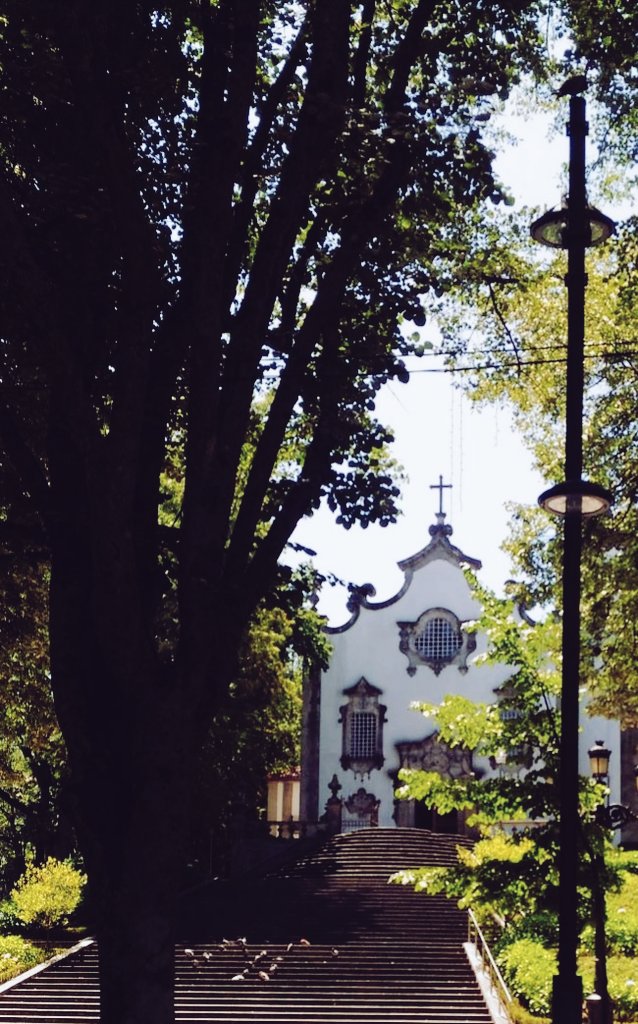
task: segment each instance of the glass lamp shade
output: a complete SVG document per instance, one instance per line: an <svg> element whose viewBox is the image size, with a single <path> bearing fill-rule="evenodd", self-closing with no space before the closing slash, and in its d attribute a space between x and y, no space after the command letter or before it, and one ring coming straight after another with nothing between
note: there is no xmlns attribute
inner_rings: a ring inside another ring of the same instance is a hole
<svg viewBox="0 0 638 1024"><path fill-rule="evenodd" d="M556 210L551 210L541 216L531 224L530 231L533 238L540 243L553 248L569 248L569 211L566 206ZM589 230L589 234L585 241L585 246L594 246L604 243L615 231L615 222L594 207L586 206Z"/></svg>
<svg viewBox="0 0 638 1024"><path fill-rule="evenodd" d="M601 740L597 740L594 745L588 751L588 755L590 762L590 768L591 774L594 779L602 779L608 777L609 765L611 751L605 747Z"/></svg>
<svg viewBox="0 0 638 1024"><path fill-rule="evenodd" d="M538 503L549 512L555 515L563 517L572 514L577 514L584 518L589 518L605 513L609 508L612 502L612 495L600 485L582 480L573 480L560 483L542 493L538 499Z"/></svg>

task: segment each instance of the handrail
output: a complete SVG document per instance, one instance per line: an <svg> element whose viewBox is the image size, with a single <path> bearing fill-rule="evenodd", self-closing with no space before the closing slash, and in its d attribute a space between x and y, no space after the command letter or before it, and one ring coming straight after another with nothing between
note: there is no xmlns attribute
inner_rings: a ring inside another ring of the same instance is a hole
<svg viewBox="0 0 638 1024"><path fill-rule="evenodd" d="M492 988L498 995L504 999L506 1005L514 1001L491 952L474 914L471 908L468 912L468 941L474 944Z"/></svg>

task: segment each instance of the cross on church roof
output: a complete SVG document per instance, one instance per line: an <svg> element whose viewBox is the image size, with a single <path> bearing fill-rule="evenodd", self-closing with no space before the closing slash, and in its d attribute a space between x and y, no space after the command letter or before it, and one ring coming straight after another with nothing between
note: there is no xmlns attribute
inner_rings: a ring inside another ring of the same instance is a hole
<svg viewBox="0 0 638 1024"><path fill-rule="evenodd" d="M439 477L439 483L435 485L430 485L430 489L434 489L439 490L439 504L438 515L440 516L445 514L443 511L443 489L451 489L453 485L449 484L444 484L442 474Z"/></svg>

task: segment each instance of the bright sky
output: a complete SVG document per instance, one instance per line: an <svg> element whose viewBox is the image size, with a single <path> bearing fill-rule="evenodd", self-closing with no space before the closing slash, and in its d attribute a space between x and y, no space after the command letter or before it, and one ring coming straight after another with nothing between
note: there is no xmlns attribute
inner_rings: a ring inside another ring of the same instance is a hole
<svg viewBox="0 0 638 1024"><path fill-rule="evenodd" d="M301 523L293 538L318 552L314 562L319 570L359 584L370 581L377 590L376 600L386 600L400 588L403 578L395 563L421 549L429 540L428 528L434 521L440 495L429 487L438 483L440 474L453 489L444 491L444 510L454 531L452 541L467 554L482 561L481 581L499 593L511 573L509 558L499 549L508 532L508 501L533 504L547 483L532 469L530 456L515 433L507 408L476 409L453 385L451 374L430 371L437 364L428 356L410 361L411 379L407 385L395 383L382 390L377 405L379 419L393 428L396 438L392 453L404 467L410 480L402 487L402 515L396 524L387 528L349 529L336 526L327 508ZM542 116L508 117L507 128L519 140L497 158L497 173L519 205L538 206L543 211L559 204L564 186L561 172L568 159L568 142L565 134L552 132L547 118ZM318 607L337 626L348 619L344 589L324 587Z"/></svg>

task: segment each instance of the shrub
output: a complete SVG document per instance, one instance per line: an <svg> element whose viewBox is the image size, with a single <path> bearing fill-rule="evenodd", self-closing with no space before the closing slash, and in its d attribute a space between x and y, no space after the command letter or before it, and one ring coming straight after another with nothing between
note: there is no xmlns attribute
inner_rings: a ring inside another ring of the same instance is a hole
<svg viewBox="0 0 638 1024"><path fill-rule="evenodd" d="M87 877L79 871L68 861L61 862L50 857L42 866L30 865L11 893L11 901L17 917L23 922L49 931L60 924L65 924L67 918L78 906Z"/></svg>
<svg viewBox="0 0 638 1024"><path fill-rule="evenodd" d="M608 964L609 990L614 1007L614 1018L618 1021L635 1021L638 1017L638 963L635 957L622 957L616 956L609 959Z"/></svg>
<svg viewBox="0 0 638 1024"><path fill-rule="evenodd" d="M556 971L556 954L532 939L520 939L503 949L498 957L498 962L505 975L505 979L511 991L533 1014L546 1015L550 1013L553 977Z"/></svg>
<svg viewBox="0 0 638 1024"><path fill-rule="evenodd" d="M14 905L10 899L5 899L0 904L0 935L9 935L21 930L22 923L16 914Z"/></svg>
<svg viewBox="0 0 638 1024"><path fill-rule="evenodd" d="M608 984L609 994L613 1004L613 1016L615 1021L622 1022L636 1021L638 1017L638 962L635 957L611 956L607 961ZM585 991L590 993L594 988L594 980L595 962L593 957L584 957L579 959L579 971L582 975Z"/></svg>
<svg viewBox="0 0 638 1024"><path fill-rule="evenodd" d="M50 954L31 944L21 937L15 936L0 936L0 984L43 961Z"/></svg>
<svg viewBox="0 0 638 1024"><path fill-rule="evenodd" d="M530 939L546 947L552 947L556 945L558 929L558 922L557 915L554 911L546 910L536 910L513 922L498 935L496 946L497 950L513 944L516 940Z"/></svg>
<svg viewBox="0 0 638 1024"><path fill-rule="evenodd" d="M514 999L508 1006L508 1014L513 1024L551 1024L550 1019L533 1015L520 1004L516 999Z"/></svg>

